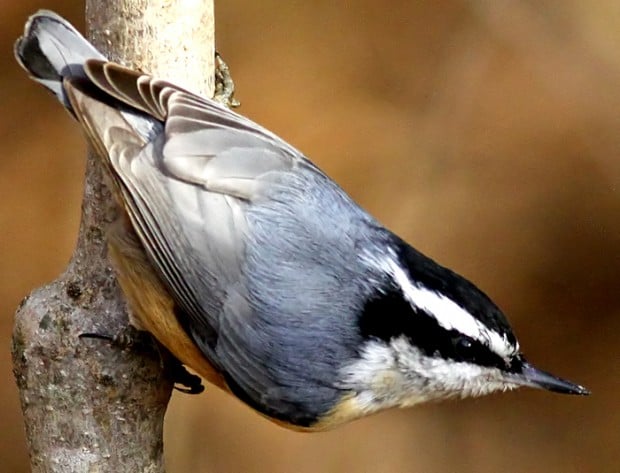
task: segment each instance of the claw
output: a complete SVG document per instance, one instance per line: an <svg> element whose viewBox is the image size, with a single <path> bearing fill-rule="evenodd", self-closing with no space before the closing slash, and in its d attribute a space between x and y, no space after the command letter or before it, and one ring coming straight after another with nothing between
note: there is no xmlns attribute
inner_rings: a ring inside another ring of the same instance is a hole
<svg viewBox="0 0 620 473"><path fill-rule="evenodd" d="M110 343L111 345L122 349L143 350L148 347L155 347L159 356L162 367L172 379L175 385L175 389L186 394L200 394L205 390L200 377L191 373L183 366L181 362L162 346L155 342L155 340L145 332L138 330L131 326L127 326L124 330L114 336L91 332L81 333L78 338L87 338L104 340Z"/></svg>
<svg viewBox="0 0 620 473"><path fill-rule="evenodd" d="M182 364L179 360L172 356L166 366L167 369L175 383L175 389L186 394L199 394L203 392L205 388L200 377L189 372Z"/></svg>
<svg viewBox="0 0 620 473"><path fill-rule="evenodd" d="M109 335L91 332L83 333L79 334L79 338L90 338L108 341L111 345L123 349L130 349L143 348L152 345L152 339L143 332L138 330L131 326L127 326L127 327L115 335Z"/></svg>
<svg viewBox="0 0 620 473"><path fill-rule="evenodd" d="M240 102L234 98L235 88L228 65L223 60L220 54L216 51L215 56L216 63L215 82L215 91L213 99L229 108L235 108L240 106Z"/></svg>

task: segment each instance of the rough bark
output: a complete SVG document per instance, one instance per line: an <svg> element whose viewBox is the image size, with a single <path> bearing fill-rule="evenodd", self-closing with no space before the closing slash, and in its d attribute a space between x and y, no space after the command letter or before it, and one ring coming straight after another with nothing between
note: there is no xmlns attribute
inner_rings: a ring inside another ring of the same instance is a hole
<svg viewBox="0 0 620 473"><path fill-rule="evenodd" d="M32 292L22 303L16 313L12 347L14 371L20 393L33 472L82 472L86 471L135 472L164 472L162 432L164 415L173 386L163 370L159 353L153 349L122 350L102 340L78 338L81 333L90 332L113 335L121 333L128 323L124 302L107 259L106 230L119 211L102 179L102 171L93 156L88 156L81 224L76 249L66 271L53 282ZM172 80L201 94L212 96L214 72L213 0L86 0L86 19L89 37L98 48L110 58ZM72 150L57 150L59 159Z"/></svg>

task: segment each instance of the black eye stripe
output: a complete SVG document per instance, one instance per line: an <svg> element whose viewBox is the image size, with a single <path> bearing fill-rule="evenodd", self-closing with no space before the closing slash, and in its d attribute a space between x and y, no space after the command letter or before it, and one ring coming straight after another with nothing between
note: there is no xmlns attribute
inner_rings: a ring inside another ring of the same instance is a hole
<svg viewBox="0 0 620 473"><path fill-rule="evenodd" d="M405 299L399 289L392 287L385 292L380 294L366 302L359 320L360 333L365 339L374 338L388 342L393 338L404 336L427 356L438 356L456 361L468 361L484 366L506 368L506 364L503 359L478 340L468 337L453 329L447 330L439 325L434 317L423 311L412 307Z"/></svg>
<svg viewBox="0 0 620 473"><path fill-rule="evenodd" d="M466 361L473 362L479 365L504 369L507 367L506 362L500 357L483 344L476 340L454 331L450 332L456 332L452 334L453 351L447 350L441 355L457 361ZM465 347L458 343L464 339L469 344Z"/></svg>

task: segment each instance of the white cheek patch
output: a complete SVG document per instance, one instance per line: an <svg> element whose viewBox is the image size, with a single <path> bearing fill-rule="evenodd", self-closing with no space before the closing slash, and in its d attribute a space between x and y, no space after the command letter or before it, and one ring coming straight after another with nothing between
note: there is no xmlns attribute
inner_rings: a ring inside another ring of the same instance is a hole
<svg viewBox="0 0 620 473"><path fill-rule="evenodd" d="M365 344L360 357L344 367L341 372L342 388L351 389L357 393L353 400L358 410L366 414L391 407L407 407L431 399L434 393L425 392L420 378L416 375L414 366L399 366L395 356L397 352L394 346L376 341L370 341Z"/></svg>
<svg viewBox="0 0 620 473"><path fill-rule="evenodd" d="M412 372L421 379L425 381L423 385L431 398L462 397L479 396L500 390L512 389L517 386L506 381L500 370L496 368L480 366L472 363L464 362L455 362L446 359L426 356L419 350L411 345L405 337L401 337L392 341L391 345L400 363L400 369L406 372Z"/></svg>
<svg viewBox="0 0 620 473"><path fill-rule="evenodd" d="M454 397L480 396L494 391L511 389L517 386L505 380L500 370L464 362L459 362L428 356L410 344L406 337L400 337L392 340L389 344L377 341L366 342L360 357L344 367L341 372L342 388L353 390L356 394L352 400L358 412L367 414L391 407L407 407L434 399L444 399Z"/></svg>
<svg viewBox="0 0 620 473"><path fill-rule="evenodd" d="M436 318L438 324L447 330L455 330L487 345L496 353L505 358L511 357L519 347L514 346L503 336L487 327L467 311L450 299L437 292L420 285L413 284L405 272L392 258L386 258L378 261L379 265L392 276L394 280L401 288L405 297L412 305Z"/></svg>

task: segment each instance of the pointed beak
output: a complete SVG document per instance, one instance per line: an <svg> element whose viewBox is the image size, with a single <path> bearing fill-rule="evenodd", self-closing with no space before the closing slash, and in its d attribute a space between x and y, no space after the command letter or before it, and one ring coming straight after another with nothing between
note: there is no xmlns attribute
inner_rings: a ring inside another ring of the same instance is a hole
<svg viewBox="0 0 620 473"><path fill-rule="evenodd" d="M584 387L560 378L538 369L525 361L523 361L519 372L514 373L511 377L514 382L520 385L525 386L548 390L554 392L565 394L582 395L589 395L590 391Z"/></svg>

